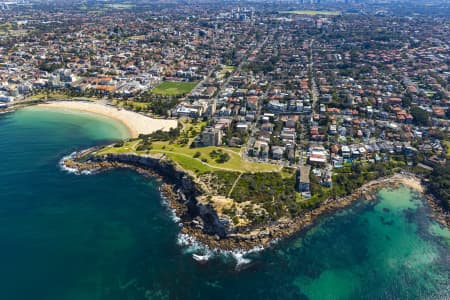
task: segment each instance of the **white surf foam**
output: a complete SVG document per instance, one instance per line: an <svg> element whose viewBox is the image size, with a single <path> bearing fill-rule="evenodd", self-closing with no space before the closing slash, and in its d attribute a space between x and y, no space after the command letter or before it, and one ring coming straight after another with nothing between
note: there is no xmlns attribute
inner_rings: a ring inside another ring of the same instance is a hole
<svg viewBox="0 0 450 300"><path fill-rule="evenodd" d="M251 261L252 260L244 257L246 253L242 252L235 251L237 252L231 252L231 254L236 261L236 266L235 266L237 269L244 265L249 264Z"/></svg>
<svg viewBox="0 0 450 300"><path fill-rule="evenodd" d="M172 221L182 226L181 222L180 224L181 219L176 215L176 210L170 207L170 206L167 199L160 190L160 193L161 203L167 210Z"/></svg>
<svg viewBox="0 0 450 300"><path fill-rule="evenodd" d="M74 152L70 154L61 158L60 162L59 160L59 165L61 169L62 170L68 173L69 173L77 175L91 175L100 169L84 170L80 171L79 169L75 168L68 167L65 163L66 160L69 160L74 158L77 153L78 152Z"/></svg>
<svg viewBox="0 0 450 300"><path fill-rule="evenodd" d="M69 159L71 159L75 156L77 152L74 152L70 154L66 156L65 156L59 161L59 165L61 169L61 170L65 171L69 173L75 174L79 174L79 173L78 169L74 168L73 168L66 166L65 161Z"/></svg>
<svg viewBox="0 0 450 300"><path fill-rule="evenodd" d="M232 251L217 249L211 249L206 245L200 242L193 237L187 234L179 233L177 239L177 244L183 248L184 248L184 253L194 255L193 259L200 261L195 258L202 257L201 261L203 262L216 257L223 257L228 263L231 258L235 263L235 268L237 271L241 270L243 266L247 265L253 261L246 256L252 253L256 253L265 249L261 246L255 247L249 250L237 249Z"/></svg>

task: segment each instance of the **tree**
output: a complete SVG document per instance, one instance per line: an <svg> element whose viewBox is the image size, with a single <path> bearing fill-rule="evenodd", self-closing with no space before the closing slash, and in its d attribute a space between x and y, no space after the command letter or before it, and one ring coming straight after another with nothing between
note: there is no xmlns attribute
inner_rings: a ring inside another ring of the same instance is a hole
<svg viewBox="0 0 450 300"><path fill-rule="evenodd" d="M439 200L441 205L445 210L450 211L450 174L448 171L450 167L450 163L449 161L443 166L436 166L430 176L429 181L429 191Z"/></svg>
<svg viewBox="0 0 450 300"><path fill-rule="evenodd" d="M402 106L405 107L410 107L412 102L412 96L408 93L404 95L402 99Z"/></svg>
<svg viewBox="0 0 450 300"><path fill-rule="evenodd" d="M412 106L410 112L414 119L414 123L417 125L425 126L429 126L430 124L430 116L428 112L417 106Z"/></svg>

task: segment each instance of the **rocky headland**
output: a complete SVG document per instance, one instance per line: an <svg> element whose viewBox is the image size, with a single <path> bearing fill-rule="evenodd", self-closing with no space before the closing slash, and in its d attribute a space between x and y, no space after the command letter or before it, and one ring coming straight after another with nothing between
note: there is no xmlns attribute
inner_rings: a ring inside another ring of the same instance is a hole
<svg viewBox="0 0 450 300"><path fill-rule="evenodd" d="M424 185L419 178L411 174L397 174L368 182L347 196L334 198L330 197L316 207L308 210L295 218L282 218L275 222L261 226L254 226L243 229L231 226L216 210L212 205L199 200L203 192L201 185L197 184L195 178L161 154L153 155L119 154L95 155L95 149L89 149L65 158L62 162L63 166L78 173L101 171L116 168L131 168L140 173L156 177L162 180L160 190L170 207L179 219L181 224L181 232L190 236L211 249L231 251L238 250L246 251L257 248L266 247L275 241L288 237L312 225L320 217L346 207L360 199L372 200L376 191L382 188L393 188L404 185L423 193L425 189ZM450 228L450 217L448 213L444 212L431 195L424 195L431 209L431 215L443 226Z"/></svg>

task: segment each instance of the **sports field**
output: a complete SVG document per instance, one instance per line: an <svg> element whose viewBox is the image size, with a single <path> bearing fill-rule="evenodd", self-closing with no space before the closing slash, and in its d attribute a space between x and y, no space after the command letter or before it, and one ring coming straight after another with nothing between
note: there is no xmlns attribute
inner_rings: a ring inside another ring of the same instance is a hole
<svg viewBox="0 0 450 300"><path fill-rule="evenodd" d="M176 82L166 81L159 84L159 85L152 89L151 93L156 94L171 96L176 96L186 94L190 92L197 84L196 82Z"/></svg>

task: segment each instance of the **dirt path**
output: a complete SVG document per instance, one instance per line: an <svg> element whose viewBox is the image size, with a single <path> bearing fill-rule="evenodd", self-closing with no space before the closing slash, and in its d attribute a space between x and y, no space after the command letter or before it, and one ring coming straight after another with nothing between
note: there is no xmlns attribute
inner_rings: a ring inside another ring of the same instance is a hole
<svg viewBox="0 0 450 300"><path fill-rule="evenodd" d="M231 195L236 185L240 179L243 173L240 173L238 177L237 177L230 190L227 197L230 198L231 198Z"/></svg>

